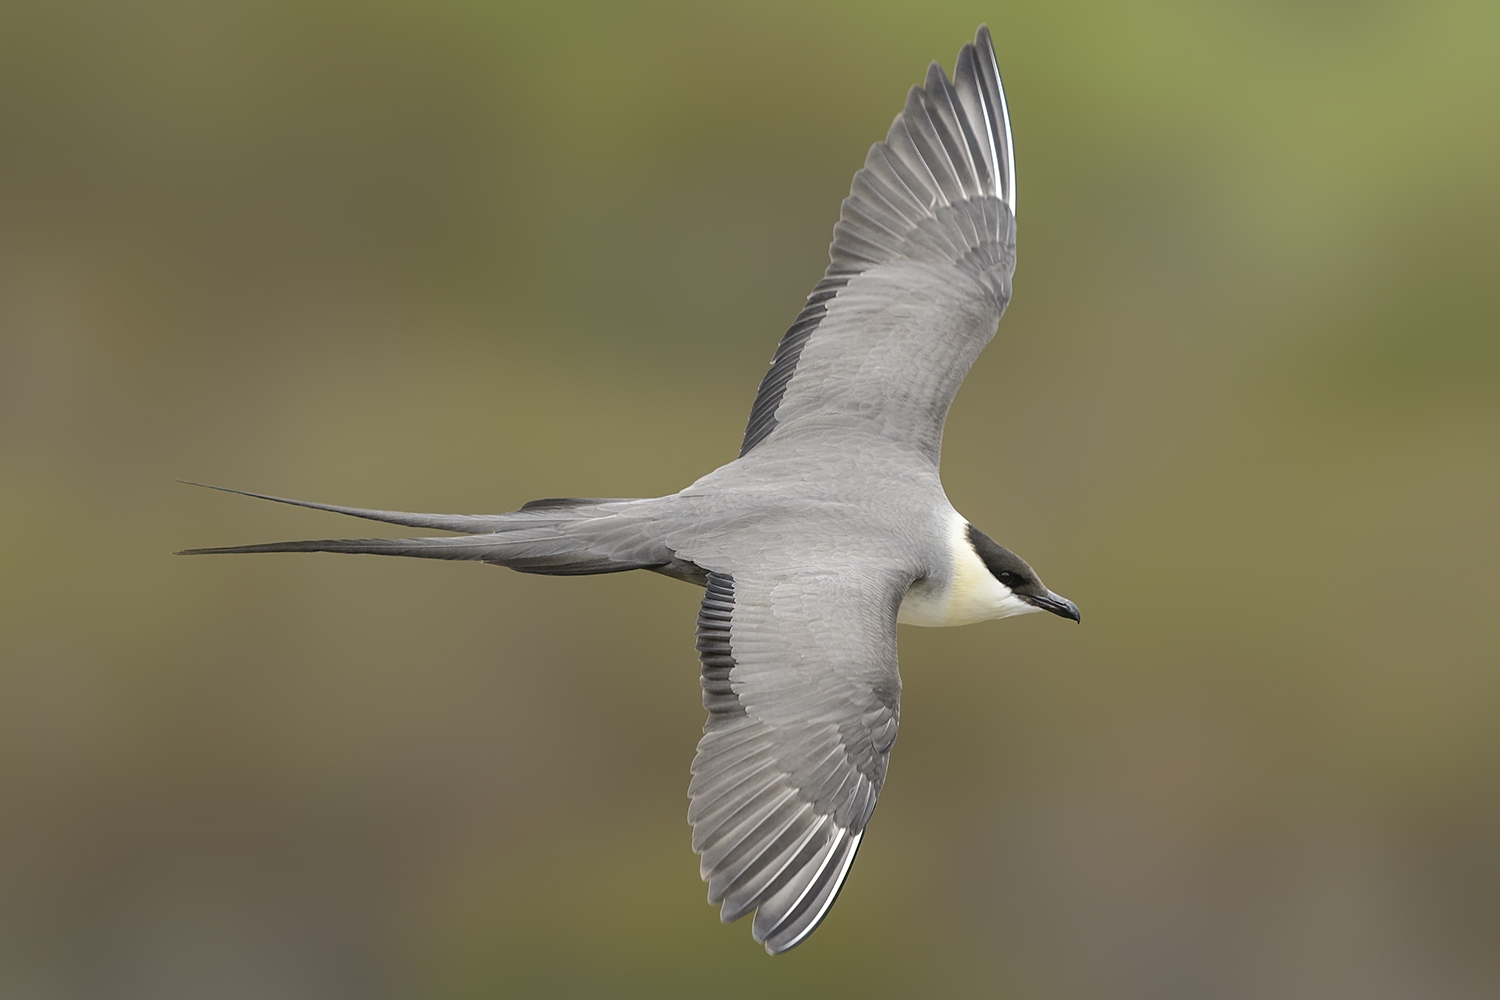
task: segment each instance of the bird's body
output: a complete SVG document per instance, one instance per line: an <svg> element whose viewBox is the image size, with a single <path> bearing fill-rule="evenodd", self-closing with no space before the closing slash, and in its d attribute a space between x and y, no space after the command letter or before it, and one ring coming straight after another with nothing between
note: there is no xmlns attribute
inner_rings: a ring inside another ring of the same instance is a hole
<svg viewBox="0 0 1500 1000"><path fill-rule="evenodd" d="M825 916L847 874L882 785L899 715L896 624L957 625L1044 609L1077 620L1077 607L1048 590L1025 562L972 527L950 504L938 476L941 437L949 406L969 368L993 335L1009 298L1015 246L1015 185L1009 119L988 30L981 28L974 44L963 47L951 83L936 64L856 176L834 235L829 269L780 345L755 400L739 457L674 494L650 499L548 499L498 515L433 515L288 502L402 525L461 533L450 537L286 542L193 552L331 551L484 561L531 573L574 575L647 569L704 586L697 633L708 722L693 765L689 816L711 901L722 902L726 922L755 910L754 936L775 953L799 944Z"/></svg>

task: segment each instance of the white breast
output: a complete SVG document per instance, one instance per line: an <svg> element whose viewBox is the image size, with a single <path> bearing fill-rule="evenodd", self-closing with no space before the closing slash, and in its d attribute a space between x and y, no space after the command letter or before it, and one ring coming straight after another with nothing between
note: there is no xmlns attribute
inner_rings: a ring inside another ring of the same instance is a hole
<svg viewBox="0 0 1500 1000"><path fill-rule="evenodd" d="M962 625L1037 611L1035 606L1017 597L992 575L973 549L968 537L968 522L954 512L949 533L949 549L952 571L947 582L931 578L919 579L911 585L904 596L898 615L898 623L934 627Z"/></svg>

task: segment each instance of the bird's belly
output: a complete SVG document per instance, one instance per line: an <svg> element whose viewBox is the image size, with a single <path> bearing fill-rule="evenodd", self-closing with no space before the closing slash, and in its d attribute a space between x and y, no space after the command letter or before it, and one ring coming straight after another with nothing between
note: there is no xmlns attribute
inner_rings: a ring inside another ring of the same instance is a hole
<svg viewBox="0 0 1500 1000"><path fill-rule="evenodd" d="M918 580L909 587L903 598L898 614L898 623L927 627L939 627L959 623L951 620L949 595L926 580Z"/></svg>
<svg viewBox="0 0 1500 1000"><path fill-rule="evenodd" d="M1021 612L1019 608L1013 610L1005 606L1009 602L997 599L984 588L975 588L970 593L955 580L955 586L941 588L919 580L907 590L898 613L898 623L927 627L944 627L970 624Z"/></svg>

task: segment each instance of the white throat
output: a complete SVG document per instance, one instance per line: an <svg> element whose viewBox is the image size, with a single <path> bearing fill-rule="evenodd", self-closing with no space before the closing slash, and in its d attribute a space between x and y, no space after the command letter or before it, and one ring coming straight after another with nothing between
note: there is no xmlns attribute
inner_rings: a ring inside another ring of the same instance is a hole
<svg viewBox="0 0 1500 1000"><path fill-rule="evenodd" d="M898 623L934 627L961 625L1034 612L1039 608L1016 596L993 576L974 550L968 535L968 522L955 512L948 534L948 554L951 561L951 573L948 581L937 581L927 578L916 581L908 589L898 612Z"/></svg>

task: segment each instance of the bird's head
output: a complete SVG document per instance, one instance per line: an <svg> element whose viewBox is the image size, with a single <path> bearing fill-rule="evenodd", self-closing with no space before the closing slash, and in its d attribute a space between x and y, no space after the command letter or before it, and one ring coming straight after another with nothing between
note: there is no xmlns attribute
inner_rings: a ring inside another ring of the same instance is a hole
<svg viewBox="0 0 1500 1000"><path fill-rule="evenodd" d="M1016 603L1012 614L1047 611L1077 622L1081 621L1078 607L1071 601L1049 590L1029 564L1019 556L1002 546L973 526L968 525L968 540L974 551L989 573Z"/></svg>

